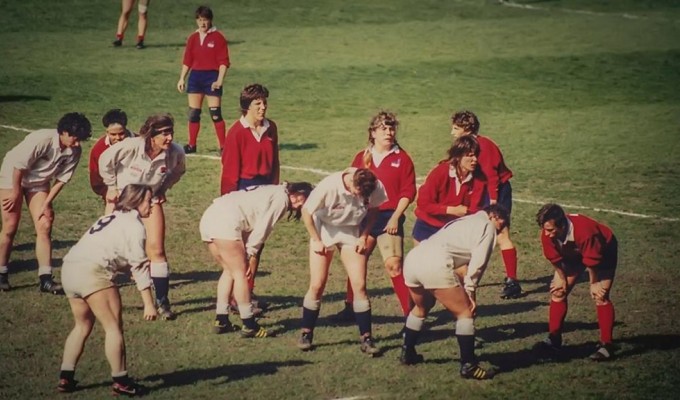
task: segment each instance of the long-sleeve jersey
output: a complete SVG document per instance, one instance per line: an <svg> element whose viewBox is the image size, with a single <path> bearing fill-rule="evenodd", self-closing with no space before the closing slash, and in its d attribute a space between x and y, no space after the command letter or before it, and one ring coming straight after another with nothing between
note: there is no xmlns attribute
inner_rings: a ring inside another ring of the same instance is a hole
<svg viewBox="0 0 680 400"><path fill-rule="evenodd" d="M421 242L418 247L432 248L437 247L444 248L448 256L454 260L456 266L467 264L468 268L464 281L465 290L471 292L475 291L486 269L496 241L497 232L494 224L489 218L485 211L479 211L474 214L459 218L449 223L429 238ZM428 251L419 249L421 251Z"/></svg>
<svg viewBox="0 0 680 400"><path fill-rule="evenodd" d="M582 265L589 268L595 268L602 265L607 265L608 260L606 256L606 250L614 236L612 231L609 227L594 220L586 216L578 214L567 214L568 226L566 236L564 242L557 238L552 239L541 233L541 239L544 256L554 265L559 266L563 263L569 265Z"/></svg>
<svg viewBox="0 0 680 400"><path fill-rule="evenodd" d="M450 162L441 162L428 175L418 191L415 213L416 217L430 225L436 227L444 226L448 222L458 217L446 213L447 207L463 205L469 208L467 214L473 214L482 208L486 184L483 175L475 172L470 175L460 183Z"/></svg>
<svg viewBox="0 0 680 400"><path fill-rule="evenodd" d="M89 228L76 244L69 251L63 259L65 267L84 265L97 265L105 269L111 274L122 272L130 270L134 278L138 289L142 290L149 287L151 283L145 249L146 232L137 210L127 212L117 211L102 217Z"/></svg>
<svg viewBox="0 0 680 400"><path fill-rule="evenodd" d="M142 136L124 140L115 144L104 151L99 158L99 166L100 174L105 185L111 187L115 187L121 190L129 184L143 184L151 187L154 196L162 195L176 183L186 171L184 150L178 145L172 142L168 150L162 152L151 161L145 150L145 140Z"/></svg>
<svg viewBox="0 0 680 400"><path fill-rule="evenodd" d="M278 184L280 171L278 140L277 125L272 121L265 118L263 126L265 130L260 136L253 132L246 119L242 117L232 125L227 133L222 159L221 188L221 195L237 190L239 179L251 179L257 176L266 177L269 184Z"/></svg>
<svg viewBox="0 0 680 400"><path fill-rule="evenodd" d="M0 172L0 184L6 189L11 189L12 177L15 169L24 170L21 186L26 189L49 186L53 179L66 183L71 179L81 155L81 147L74 147L61 149L59 134L56 129L42 129L30 133L17 145L5 155Z"/></svg>
<svg viewBox="0 0 680 400"><path fill-rule="evenodd" d="M223 34L213 27L208 32L201 43L200 32L197 31L191 34L187 39L186 45L183 57L183 64L193 70L202 71L218 70L222 64L228 68L230 64L227 41Z"/></svg>
<svg viewBox="0 0 680 400"><path fill-rule="evenodd" d="M411 203L414 199L416 194L415 175L415 170L412 160L406 151L395 145L393 149L381 160L371 157L371 162L369 166L365 165L364 158L365 152L371 150L364 150L357 153L351 165L356 168L369 168L374 173L384 186L389 199L379 206L379 210L395 210L401 198L407 198Z"/></svg>
<svg viewBox="0 0 680 400"><path fill-rule="evenodd" d="M218 207L229 215L229 221L238 220L242 232L250 232L245 245L248 256L253 256L258 252L271 233L275 224L282 218L289 207L290 202L288 194L284 185L260 185L250 189L230 192L214 200L213 205Z"/></svg>
<svg viewBox="0 0 680 400"><path fill-rule="evenodd" d="M490 199L496 201L498 198L498 189L499 185L510 180L513 176L512 172L506 165L502 154L497 144L487 137L480 135L476 135L480 148L478 159L479 165L487 180L487 189Z"/></svg>
<svg viewBox="0 0 680 400"><path fill-rule="evenodd" d="M368 204L364 204L363 198L354 195L344 187L343 174L355 174L356 168L349 167L345 170L331 174L322 180L313 190L303 207L315 220L319 220L324 224L345 227L358 227L370 208L378 208L383 202L388 200L384 186L378 179L376 188L369 197Z"/></svg>

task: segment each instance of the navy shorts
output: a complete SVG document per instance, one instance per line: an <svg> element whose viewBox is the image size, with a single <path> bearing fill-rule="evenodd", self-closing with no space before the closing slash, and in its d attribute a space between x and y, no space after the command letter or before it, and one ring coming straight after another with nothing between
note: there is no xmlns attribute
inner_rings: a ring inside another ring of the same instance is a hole
<svg viewBox="0 0 680 400"><path fill-rule="evenodd" d="M387 224L394 213L394 210L381 210L378 214L374 224L369 234L371 236L375 238L385 233L384 231ZM404 235L404 228L405 216L402 214L398 222L398 230L397 235L403 237ZM361 225L362 231L365 226L366 220L364 219Z"/></svg>
<svg viewBox="0 0 680 400"><path fill-rule="evenodd" d="M211 88L212 83L216 81L219 75L218 70L200 71L191 70L187 85L187 93L199 93L211 96L216 96L221 97L223 88L213 91Z"/></svg>
<svg viewBox="0 0 680 400"><path fill-rule="evenodd" d="M263 185L272 184L272 183L268 177L260 176L256 176L252 178L239 178L238 183L238 190L242 190L250 188L250 187Z"/></svg>
<svg viewBox="0 0 680 400"><path fill-rule="evenodd" d="M440 230L441 228L433 226L427 223L422 220L417 218L414 225L412 233L413 238L419 242L421 242L427 239Z"/></svg>
<svg viewBox="0 0 680 400"><path fill-rule="evenodd" d="M509 216L511 215L512 207L512 187L509 180L507 182L499 184L498 189L498 196L497 203L505 208L508 212ZM490 204L490 200L487 192L486 192L483 200L484 206L488 206ZM508 226L510 225L509 219L507 222Z"/></svg>

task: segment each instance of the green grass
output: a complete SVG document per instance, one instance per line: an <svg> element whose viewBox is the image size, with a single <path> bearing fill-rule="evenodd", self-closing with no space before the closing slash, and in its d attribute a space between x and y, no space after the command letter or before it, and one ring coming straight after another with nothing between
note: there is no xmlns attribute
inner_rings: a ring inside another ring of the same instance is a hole
<svg viewBox="0 0 680 400"><path fill-rule="evenodd" d="M668 218L678 218L680 152L680 1L517 1L537 9L508 7L482 0L445 1L269 0L214 2L215 23L229 37L232 65L225 82L223 113L230 124L238 115L238 93L245 84L258 80L271 90L269 115L280 126L282 163L289 167L341 170L365 144L368 119L381 107L397 111L401 121L399 141L413 157L419 177L424 177L450 144L449 115L463 106L478 113L483 131L500 145L514 174L513 238L520 252L520 274L527 297L506 303L497 297L503 275L500 257L495 253L481 289L477 331L485 345L477 352L484 365L498 365L503 372L490 383L459 380L454 325L440 307L435 309L419 349L428 363L404 369L396 361L402 317L377 255L371 259L369 277L376 336L386 351L382 358L368 359L359 354L356 327L332 327L326 317L342 308L345 275L337 260L333 266L315 339L318 350L301 354L295 347L302 298L307 286L307 237L301 224L281 222L268 242L256 291L274 306L261 323L281 334L264 342L210 334L218 270L198 236L199 217L219 190L219 162L191 156L187 174L169 194L167 247L173 275L171 296L180 318L174 323L142 322L139 297L133 287L123 287L129 371L153 390L148 398L296 398L325 399L356 396L367 398L671 398L680 388L680 328L676 325L680 251L677 221L593 211L594 207ZM135 130L151 112L170 111L178 120L177 142L185 143L186 96L175 91L185 37L194 29L193 12L198 3L182 0L152 2L146 51L136 51L131 43L137 19L133 16L124 48L110 48L120 4L116 1L0 1L0 125L32 129L53 126L63 113L77 109L89 115L97 137L103 133L99 120L105 111L116 106L125 109ZM583 212L611 225L621 242L620 266L614 290L620 358L605 366L584 361L598 335L595 314L584 283L572 295L565 337L569 352L564 363L540 363L528 350L547 330L547 285L551 270L541 255L534 215L540 202L549 200L586 208ZM65 299L37 294L33 231L26 213L21 223L10 267L15 291L0 294L0 398L53 398L63 342L73 322ZM55 203L57 218L53 232L55 265L101 212L101 205L89 189L85 161ZM100 327L95 329L76 373L84 389L67 397L77 399L106 398L109 375ZM24 137L22 132L0 126L0 154L4 154ZM211 126L205 126L199 138L199 155L214 155L217 149ZM283 179L318 181L321 176L303 170L283 169ZM408 211L407 230L414 218Z"/></svg>

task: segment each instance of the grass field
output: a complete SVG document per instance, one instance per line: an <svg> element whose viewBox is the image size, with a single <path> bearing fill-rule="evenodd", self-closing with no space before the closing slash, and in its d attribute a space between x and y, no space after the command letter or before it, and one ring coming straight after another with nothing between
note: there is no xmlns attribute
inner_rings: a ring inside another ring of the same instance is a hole
<svg viewBox="0 0 680 400"><path fill-rule="evenodd" d="M306 234L301 224L281 222L267 244L256 292L273 306L260 323L280 334L266 342L210 333L218 272L198 234L199 217L218 192L220 168L212 126L203 126L198 155L188 158L188 172L169 194L167 247L173 273L171 298L180 317L174 322L144 322L135 287L123 287L129 371L152 390L148 398L317 399L503 398L600 399L673 398L680 389L679 271L680 213L680 0L588 0L521 1L505 5L483 0L328 0L244 1L212 1L216 24L229 38L232 66L225 81L223 112L229 123L238 117L238 93L245 84L257 81L271 89L268 116L279 124L284 179L318 181L324 172L344 168L365 142L369 118L382 107L397 112L402 123L398 140L412 156L420 178L442 157L450 142L449 118L453 110L469 107L479 115L483 133L497 141L515 175L512 233L520 255L520 277L527 296L510 302L498 299L504 269L497 253L482 283L477 331L484 345L477 351L483 365L496 365L502 372L491 382L470 382L459 379L454 322L437 306L419 348L427 363L406 369L398 364L402 317L378 256L371 258L369 277L376 337L385 351L382 357L369 360L358 351L356 326L333 326L326 317L342 308L345 274L336 260L326 292L313 353L301 353L295 348L302 299L308 283ZM177 143L186 143L186 97L175 90L185 37L194 29L193 12L199 3L185 0L153 0L145 51L134 49L135 10L123 48L111 48L120 2L97 0L0 0L0 154L8 152L29 130L54 126L64 112L82 111L93 121L95 138L102 134L101 115L114 106L126 110L135 131L150 112L169 111L178 119ZM617 314L615 336L620 348L617 359L603 366L585 360L598 337L595 311L584 283L571 296L565 336L567 355L562 362L540 362L529 349L546 334L550 267L542 258L534 216L540 202L557 201L606 223L614 229L620 241L620 264L612 296ZM14 291L0 294L0 399L54 398L63 341L73 322L65 298L38 294L33 229L25 212L9 267ZM87 165L85 161L55 203L57 217L53 231L55 266L102 210L87 181ZM108 398L109 370L103 352L103 333L97 326L76 373L83 389L64 398L83 399ZM408 232L414 220L411 208L407 222ZM86 155L93 141L84 145Z"/></svg>

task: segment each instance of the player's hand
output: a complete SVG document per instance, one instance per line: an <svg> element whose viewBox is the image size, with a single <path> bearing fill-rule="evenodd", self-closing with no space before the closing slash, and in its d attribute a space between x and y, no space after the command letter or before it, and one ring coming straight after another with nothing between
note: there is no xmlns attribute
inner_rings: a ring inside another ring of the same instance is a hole
<svg viewBox="0 0 680 400"><path fill-rule="evenodd" d="M566 282L562 281L556 282L554 279L550 284L550 292L551 294L555 294L559 292L566 294L567 289L566 284Z"/></svg>
<svg viewBox="0 0 680 400"><path fill-rule="evenodd" d="M180 79L177 83L177 88L178 92L183 93L185 88L185 83L184 79Z"/></svg>
<svg viewBox="0 0 680 400"><path fill-rule="evenodd" d="M155 195L153 203L151 204L162 204L166 202L167 200L165 194L160 194L156 196Z"/></svg>
<svg viewBox="0 0 680 400"><path fill-rule="evenodd" d="M54 218L54 211L52 207L51 203L46 203L42 206L38 219L40 221L44 218L46 223L50 224L53 222Z"/></svg>
<svg viewBox="0 0 680 400"><path fill-rule="evenodd" d="M118 199L119 194L118 189L112 186L107 188L105 199L107 203L115 203Z"/></svg>
<svg viewBox="0 0 680 400"><path fill-rule="evenodd" d="M326 251L326 248L322 241L313 239L310 244L311 249L314 253L322 255L325 255Z"/></svg>
<svg viewBox="0 0 680 400"><path fill-rule="evenodd" d="M222 87L222 83L216 81L211 84L211 89L212 91L216 91L220 89Z"/></svg>
<svg viewBox="0 0 680 400"><path fill-rule="evenodd" d="M398 232L398 221L399 219L393 216L389 219L384 231L385 232L391 235L396 235Z"/></svg>
<svg viewBox="0 0 680 400"><path fill-rule="evenodd" d="M470 303L470 310L473 317L477 316L476 315L476 306L477 308L476 301L476 296L475 292L467 291L465 292L467 293Z"/></svg>
<svg viewBox="0 0 680 400"><path fill-rule="evenodd" d="M12 191L9 197L2 199L2 209L6 211L9 211L13 209L16 204L17 204L20 198L20 192L18 191Z"/></svg>
<svg viewBox="0 0 680 400"><path fill-rule="evenodd" d="M607 293L607 288L605 288L602 284L602 282L595 282L590 284L590 291L591 297L595 300L600 301L604 301L605 297Z"/></svg>
<svg viewBox="0 0 680 400"><path fill-rule="evenodd" d="M148 321L151 321L156 319L158 315L156 309L153 305L149 305L144 307L144 319Z"/></svg>
<svg viewBox="0 0 680 400"><path fill-rule="evenodd" d="M497 204L497 200L489 200L490 205L494 205Z"/></svg>
<svg viewBox="0 0 680 400"><path fill-rule="evenodd" d="M358 254L364 254L367 248L366 241L366 237L362 236L360 236L357 240L356 244L355 245L355 252Z"/></svg>

